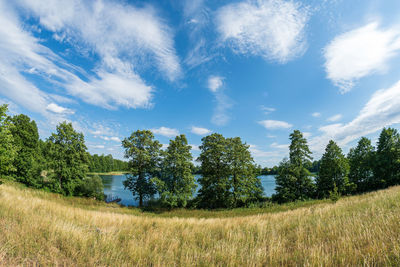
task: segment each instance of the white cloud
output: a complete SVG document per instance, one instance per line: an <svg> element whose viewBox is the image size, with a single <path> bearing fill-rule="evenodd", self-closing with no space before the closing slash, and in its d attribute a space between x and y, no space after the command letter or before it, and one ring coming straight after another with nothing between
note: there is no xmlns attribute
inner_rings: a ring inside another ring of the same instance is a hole
<svg viewBox="0 0 400 267"><path fill-rule="evenodd" d="M317 118L321 116L321 113L317 112L315 112L311 114L313 117Z"/></svg>
<svg viewBox="0 0 400 267"><path fill-rule="evenodd" d="M323 151L323 150L330 139L335 140L339 145L344 146L353 141L354 141L363 136L374 133L381 130L385 127L400 123L400 81L387 89L383 89L379 90L372 95L370 99L362 109L356 118L346 124L337 123L324 126L319 129L322 133L320 136L315 137L310 141L310 145L313 151Z"/></svg>
<svg viewBox="0 0 400 267"><path fill-rule="evenodd" d="M267 115L275 111L276 111L276 109L271 107L266 107L262 105L261 108L261 109L264 113L265 114Z"/></svg>
<svg viewBox="0 0 400 267"><path fill-rule="evenodd" d="M307 139L311 137L312 135L312 133L310 132L304 132L302 133L305 139L306 137Z"/></svg>
<svg viewBox="0 0 400 267"><path fill-rule="evenodd" d="M272 120L262 120L264 121L259 121L259 124L263 126L267 129L269 130L280 129L287 129L292 127L293 125L288 123L284 121Z"/></svg>
<svg viewBox="0 0 400 267"><path fill-rule="evenodd" d="M161 127L156 129L152 129L150 130L156 134L161 135L167 137L175 137L179 135L179 131L176 129L164 127Z"/></svg>
<svg viewBox="0 0 400 267"><path fill-rule="evenodd" d="M131 108L147 108L152 106L152 96L154 88L141 79L138 72L150 67L154 63L158 68L169 80L174 81L181 75L180 64L175 52L172 32L163 20L159 18L151 7L141 8L136 8L130 5L108 1L96 1L84 2L73 0L66 4L53 0L45 2L29 0L20 0L13 3L20 6L25 12L20 14L28 14L38 19L41 25L61 38L56 38L61 42L67 42L75 48L77 52L87 57L95 54L99 59L90 75L79 67L71 65L54 53L39 40L26 31L30 27L24 27L10 5L0 4L0 20L2 27L0 31L0 38L1 56L5 69L17 78L15 83L21 85L19 90L26 93L15 93L11 98L16 102L25 102L24 106L34 111L43 113L46 109L49 96L55 101L66 100L53 95L48 95L42 92L20 74L26 72L42 78L58 87L65 89L68 94L79 97L85 102L110 109L114 109L120 106ZM30 101L15 99L31 95ZM36 107L29 102L36 103Z"/></svg>
<svg viewBox="0 0 400 267"><path fill-rule="evenodd" d="M200 151L200 149L198 145L190 144L188 144L192 147L191 150L194 151Z"/></svg>
<svg viewBox="0 0 400 267"><path fill-rule="evenodd" d="M270 145L272 148L282 149L286 149L286 151L289 147L289 144L279 144L275 142Z"/></svg>
<svg viewBox="0 0 400 267"><path fill-rule="evenodd" d="M223 83L224 77L218 76L209 76L207 83L207 86L209 89L213 94L217 103L214 112L211 122L217 125L226 125L230 119L230 117L227 112L232 106L232 102L224 93L222 89L223 89Z"/></svg>
<svg viewBox="0 0 400 267"><path fill-rule="evenodd" d="M243 54L250 54L263 57L268 60L276 61L283 63L303 54L306 49L305 33L304 32L309 16L307 9L294 1L272 0L263 0L253 1L249 0L238 3L229 4L221 8L217 12L217 28L223 41L232 47L235 52Z"/></svg>
<svg viewBox="0 0 400 267"><path fill-rule="evenodd" d="M206 135L212 132L210 131L212 130L208 130L210 129L200 127L192 126L191 131L193 133L197 135Z"/></svg>
<svg viewBox="0 0 400 267"><path fill-rule="evenodd" d="M400 49L400 27L387 29L380 29L378 23L374 22L360 28L358 28L335 37L324 49L325 65L327 76L335 85L339 87L342 93L349 91L357 80L372 73L384 71L387 66L387 62L393 57L397 55Z"/></svg>
<svg viewBox="0 0 400 267"><path fill-rule="evenodd" d="M327 121L332 122L334 122L339 120L343 117L342 116L341 114L338 114L334 115L328 118Z"/></svg>
<svg viewBox="0 0 400 267"><path fill-rule="evenodd" d="M211 92L215 93L221 88L223 84L223 80L224 78L220 76L210 76L208 79L208 88L209 88Z"/></svg>
<svg viewBox="0 0 400 267"><path fill-rule="evenodd" d="M110 141L121 142L120 138L115 136L110 137L106 136L100 136L100 138L106 141Z"/></svg>
<svg viewBox="0 0 400 267"><path fill-rule="evenodd" d="M72 110L58 105L54 103L51 103L47 105L46 110L50 111L54 113L61 114L73 114L76 112Z"/></svg>
<svg viewBox="0 0 400 267"><path fill-rule="evenodd" d="M261 164L265 166L272 166L276 164L284 157L287 156L287 150L279 149L281 150L275 151L266 151L253 144L250 144L250 146L249 150L251 153L255 161L259 164Z"/></svg>
<svg viewBox="0 0 400 267"><path fill-rule="evenodd" d="M90 145L91 148L96 149L103 149L106 147L103 145Z"/></svg>

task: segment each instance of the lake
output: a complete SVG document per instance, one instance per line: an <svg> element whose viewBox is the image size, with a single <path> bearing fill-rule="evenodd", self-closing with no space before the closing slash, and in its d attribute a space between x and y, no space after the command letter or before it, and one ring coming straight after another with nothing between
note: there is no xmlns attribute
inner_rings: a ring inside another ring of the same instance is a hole
<svg viewBox="0 0 400 267"><path fill-rule="evenodd" d="M121 202L118 203L129 206L137 206L139 202L133 199L132 193L128 190L124 189L123 181L126 179L126 175L101 175L104 187L104 193L108 196L116 197L121 198ZM271 196L275 191L275 175L263 175L259 177L261 180L264 191L265 196ZM196 175L196 178L200 177L200 175Z"/></svg>

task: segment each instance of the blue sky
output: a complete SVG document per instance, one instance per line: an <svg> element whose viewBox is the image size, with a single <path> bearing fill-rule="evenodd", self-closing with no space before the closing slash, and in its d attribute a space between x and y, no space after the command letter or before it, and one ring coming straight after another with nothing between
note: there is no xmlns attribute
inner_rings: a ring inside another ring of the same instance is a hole
<svg viewBox="0 0 400 267"><path fill-rule="evenodd" d="M295 129L303 131L317 160L320 156L329 140L333 139L347 152L362 135L375 141L381 129L388 126L398 127L400 121L400 1L396 0L318 0L300 1L270 0L248 1L120 1L116 0L72 1L0 0L0 103L8 103L12 114L24 113L37 120L41 138L46 139L60 121L68 120L85 136L90 153L111 154L118 159L124 157L120 141L138 129L151 129L162 144L168 144L169 139L180 133L186 134L196 157L202 136L216 131L228 137L239 136L248 143L255 160L263 166L273 166L288 154L288 135Z"/></svg>

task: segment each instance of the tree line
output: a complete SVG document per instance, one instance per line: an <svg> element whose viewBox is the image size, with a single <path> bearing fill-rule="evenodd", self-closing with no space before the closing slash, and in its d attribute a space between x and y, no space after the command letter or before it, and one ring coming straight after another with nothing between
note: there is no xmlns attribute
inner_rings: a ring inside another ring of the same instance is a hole
<svg viewBox="0 0 400 267"><path fill-rule="evenodd" d="M71 123L64 122L57 125L56 132L44 141L39 138L36 123L27 116L22 114L11 117L7 115L7 106L3 104L0 108L0 176L7 176L29 186L67 195L94 197L101 199L103 195L103 188L101 180L98 176L87 176L88 171L101 172L116 170L127 170L128 174L124 184L138 201L140 206L157 194L161 205L169 207L226 208L242 207L265 201L259 174L267 172L276 174L276 191L271 200L279 203L328 197L336 198L342 195L357 194L400 184L400 136L395 128L383 128L375 148L368 138L362 137L346 156L334 141L330 140L321 159L314 161L306 139L300 131L296 130L290 134L289 157L282 160L279 165L270 169L263 169L255 163L248 146L239 137L227 138L217 133L203 137L199 156L196 160L200 166L194 166L190 147L185 135L180 135L170 141L165 151L150 130L137 130L121 142L127 162L113 159L111 155L90 155L87 151L83 134L75 131ZM193 173L202 173L197 181Z"/></svg>
<svg viewBox="0 0 400 267"><path fill-rule="evenodd" d="M92 155L88 154L88 171L94 173L92 172L99 173L103 173L117 171L128 171L129 167L128 162L117 159L114 159L111 154L107 155L101 154L103 155L94 154Z"/></svg>
<svg viewBox="0 0 400 267"><path fill-rule="evenodd" d="M280 203L315 198L323 198L332 197L336 198L341 195L346 195L357 194L385 188L400 184L400 136L397 130L392 128L384 128L381 132L375 149L370 139L363 137L359 140L356 147L351 148L347 156L343 154L342 149L332 140L329 141L321 158L318 162L319 170L314 179L312 179L309 171L306 166L310 164L312 157L306 141L301 132L297 130L290 135L291 144L289 150L289 158L284 159L279 165L276 180L276 193L272 199Z"/></svg>
<svg viewBox="0 0 400 267"><path fill-rule="evenodd" d="M7 105L0 105L0 176L5 177L22 183L28 186L66 195L93 197L100 199L104 199L103 186L100 176L87 176L89 170L96 171L101 168L96 163L102 163L101 172L104 168L116 170L119 167L127 169L127 163L104 156L90 155L87 151L83 134L75 131L71 123L64 122L59 124L56 129L56 132L44 141L40 139L36 123L27 116L23 114L12 116L7 115L8 108Z"/></svg>

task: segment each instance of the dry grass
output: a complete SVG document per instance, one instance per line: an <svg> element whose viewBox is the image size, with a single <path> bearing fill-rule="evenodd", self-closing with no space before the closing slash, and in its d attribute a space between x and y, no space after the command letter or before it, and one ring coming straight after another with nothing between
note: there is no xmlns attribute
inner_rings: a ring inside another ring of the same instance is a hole
<svg viewBox="0 0 400 267"><path fill-rule="evenodd" d="M88 208L81 208L82 200L62 197L47 193L23 188L10 184L2 184L0 188L0 263L4 265L40 265L125 266L143 265L164 266L208 266L213 265L220 266L311 265L309 266L356 265L378 266L387 265L400 266L400 187L394 187L389 189L360 196L346 198L334 203L324 203L283 212L228 218L167 218L128 214L127 209L120 209L115 206L93 205Z"/></svg>

